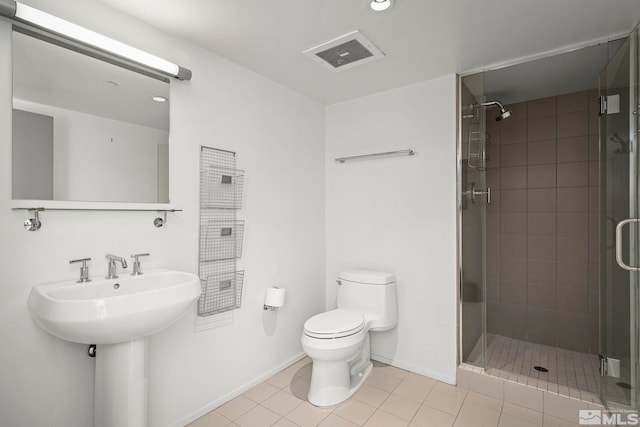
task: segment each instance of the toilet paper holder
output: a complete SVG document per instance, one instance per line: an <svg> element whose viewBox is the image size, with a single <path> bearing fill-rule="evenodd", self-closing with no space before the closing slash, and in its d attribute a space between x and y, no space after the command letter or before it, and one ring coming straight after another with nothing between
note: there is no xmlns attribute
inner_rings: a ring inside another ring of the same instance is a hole
<svg viewBox="0 0 640 427"><path fill-rule="evenodd" d="M285 289L282 289L276 286L274 286L266 289L265 298L263 310L271 309L269 310L274 311L278 308L283 306L284 304Z"/></svg>

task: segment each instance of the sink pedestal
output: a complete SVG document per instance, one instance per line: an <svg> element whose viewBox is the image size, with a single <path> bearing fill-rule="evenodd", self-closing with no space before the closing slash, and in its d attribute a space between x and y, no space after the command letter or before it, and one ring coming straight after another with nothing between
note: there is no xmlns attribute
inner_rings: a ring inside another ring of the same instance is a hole
<svg viewBox="0 0 640 427"><path fill-rule="evenodd" d="M97 345L96 360L94 409L95 407L94 427L147 427L147 385L148 381L147 368L147 338L127 342L114 344Z"/></svg>

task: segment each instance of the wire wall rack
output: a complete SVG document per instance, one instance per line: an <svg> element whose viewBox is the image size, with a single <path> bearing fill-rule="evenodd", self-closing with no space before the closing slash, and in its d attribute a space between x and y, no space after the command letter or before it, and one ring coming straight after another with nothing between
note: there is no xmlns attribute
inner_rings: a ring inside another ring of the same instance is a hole
<svg viewBox="0 0 640 427"><path fill-rule="evenodd" d="M202 292L198 304L198 312L200 316L207 316L216 314L241 307L242 291L243 287L244 271L227 271L210 274L206 277L201 278L201 287ZM231 270L234 267L230 266Z"/></svg>
<svg viewBox="0 0 640 427"><path fill-rule="evenodd" d="M201 234L205 238L201 239L200 256L200 261L210 261L240 258L242 254L242 248L244 229L244 221L226 220L214 220L207 221L202 227Z"/></svg>
<svg viewBox="0 0 640 427"><path fill-rule="evenodd" d="M237 220L237 211L242 207L244 171L236 169L236 153L228 151L202 146L200 160L200 212L199 275L201 282L201 294L198 304L198 315L203 317L221 313L241 307L244 271L238 271L236 261L241 257L244 233L244 221Z"/></svg>
<svg viewBox="0 0 640 427"><path fill-rule="evenodd" d="M201 171L200 179L201 183L201 205L206 208L231 209L242 209L242 195L244 180L244 171L219 167L211 166L209 168Z"/></svg>

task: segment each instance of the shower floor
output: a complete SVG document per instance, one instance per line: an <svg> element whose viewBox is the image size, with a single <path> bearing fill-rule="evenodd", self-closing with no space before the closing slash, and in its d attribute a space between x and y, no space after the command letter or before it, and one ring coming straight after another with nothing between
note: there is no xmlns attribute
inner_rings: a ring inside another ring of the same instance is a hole
<svg viewBox="0 0 640 427"><path fill-rule="evenodd" d="M487 334L486 367L484 371L488 375L523 384L543 390L593 403L600 403L599 392L600 383L599 364L599 359L597 355L587 354L529 342L497 335ZM468 361L473 364L482 365L482 345L480 340L469 356ZM534 365L546 368L549 372L540 372L534 369Z"/></svg>

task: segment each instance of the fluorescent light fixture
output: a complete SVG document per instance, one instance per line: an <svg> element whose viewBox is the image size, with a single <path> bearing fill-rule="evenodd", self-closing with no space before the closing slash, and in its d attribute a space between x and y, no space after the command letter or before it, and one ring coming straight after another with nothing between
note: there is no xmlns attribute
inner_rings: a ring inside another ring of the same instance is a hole
<svg viewBox="0 0 640 427"><path fill-rule="evenodd" d="M370 5L371 9L377 12L386 10L390 8L393 4L393 0L371 0Z"/></svg>
<svg viewBox="0 0 640 427"><path fill-rule="evenodd" d="M21 3L8 0L0 0L0 14L73 41L83 44L107 53L144 66L181 80L189 80L191 76L191 71L183 68L178 65L90 30Z"/></svg>

